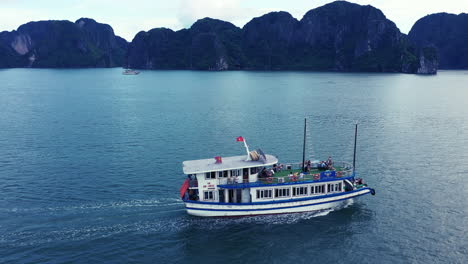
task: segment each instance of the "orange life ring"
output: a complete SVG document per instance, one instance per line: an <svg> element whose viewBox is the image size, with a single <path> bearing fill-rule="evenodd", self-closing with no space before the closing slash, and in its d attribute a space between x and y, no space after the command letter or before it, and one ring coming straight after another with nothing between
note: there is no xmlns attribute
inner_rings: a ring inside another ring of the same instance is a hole
<svg viewBox="0 0 468 264"><path fill-rule="evenodd" d="M319 180L320 178L320 174L314 174L313 176L314 180Z"/></svg>
<svg viewBox="0 0 468 264"><path fill-rule="evenodd" d="M337 176L339 177L343 176L343 172L341 171L337 171Z"/></svg>
<svg viewBox="0 0 468 264"><path fill-rule="evenodd" d="M297 176L292 176L291 179L292 181L296 181L297 180Z"/></svg>
<svg viewBox="0 0 468 264"><path fill-rule="evenodd" d="M267 180L268 183L272 183L273 179L272 177L268 177Z"/></svg>

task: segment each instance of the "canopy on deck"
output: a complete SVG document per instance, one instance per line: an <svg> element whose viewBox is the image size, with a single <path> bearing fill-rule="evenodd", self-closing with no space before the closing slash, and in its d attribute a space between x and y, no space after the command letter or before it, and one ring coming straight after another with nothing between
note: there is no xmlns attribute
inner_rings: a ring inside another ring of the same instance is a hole
<svg viewBox="0 0 468 264"><path fill-rule="evenodd" d="M214 171L220 171L247 168L255 167L270 166L277 163L279 161L275 156L266 154L265 156L266 158L264 162L259 160L255 161L246 161L246 155L238 156L226 157L222 157L222 163L216 163L216 160L213 158L209 159L193 160L183 162L183 170L184 174L192 174L209 172Z"/></svg>

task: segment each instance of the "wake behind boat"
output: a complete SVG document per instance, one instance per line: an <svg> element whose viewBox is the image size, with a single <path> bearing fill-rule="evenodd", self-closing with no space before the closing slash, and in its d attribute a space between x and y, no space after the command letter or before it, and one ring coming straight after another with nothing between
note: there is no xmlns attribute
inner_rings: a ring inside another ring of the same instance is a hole
<svg viewBox="0 0 468 264"><path fill-rule="evenodd" d="M180 194L189 215L208 217L231 216L240 216L305 212L323 210L336 207L347 200L370 193L374 196L375 190L367 186L361 179L355 178L354 165L341 162L333 162L330 156L327 161L305 161L305 148L304 146L303 162L292 164L280 164L275 156L266 154L261 149L250 151L244 137L238 137L236 141L243 142L247 152L247 156L217 157L213 159L183 161L183 170L187 177L180 190Z"/></svg>

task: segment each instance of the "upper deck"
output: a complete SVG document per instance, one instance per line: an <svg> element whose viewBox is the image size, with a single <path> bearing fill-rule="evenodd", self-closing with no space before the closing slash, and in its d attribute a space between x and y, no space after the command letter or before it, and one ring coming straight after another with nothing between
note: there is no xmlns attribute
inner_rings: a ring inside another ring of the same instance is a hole
<svg viewBox="0 0 468 264"><path fill-rule="evenodd" d="M279 185L283 185L300 184L322 182L341 180L348 179L354 177L352 166L350 164L343 162L335 162L336 165L333 170L320 170L317 168L313 168L308 172L302 172L301 164L286 164L287 169L280 171L278 171L270 177L259 177L257 181L253 182L245 181L237 181L234 179L218 186L219 187L227 189L237 189L259 187L263 187Z"/></svg>
<svg viewBox="0 0 468 264"><path fill-rule="evenodd" d="M247 161L246 159L246 155L227 157L222 157L222 162L217 164L215 158L207 159L195 160L183 161L183 170L184 174L195 174L216 171L232 170L237 169L257 167L264 166L270 166L278 163L278 159L272 155L265 154L265 160L263 161L259 160L255 161L251 160Z"/></svg>

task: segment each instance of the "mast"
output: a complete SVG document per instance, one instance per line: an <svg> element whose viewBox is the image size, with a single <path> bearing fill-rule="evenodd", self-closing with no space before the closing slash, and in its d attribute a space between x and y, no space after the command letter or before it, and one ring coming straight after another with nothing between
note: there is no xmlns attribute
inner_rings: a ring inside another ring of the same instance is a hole
<svg viewBox="0 0 468 264"><path fill-rule="evenodd" d="M247 154L247 156L246 161L250 161L251 160L250 155L250 151L245 139L243 139L243 141Z"/></svg>
<svg viewBox="0 0 468 264"><path fill-rule="evenodd" d="M355 130L354 145L353 162L353 175L354 177L355 170L356 154L357 138L358 125L356 122L355 126Z"/></svg>
<svg viewBox="0 0 468 264"><path fill-rule="evenodd" d="M305 169L305 154L306 138L306 125L307 120L305 117L304 124L304 132L303 149L302 166L302 170L304 173Z"/></svg>

